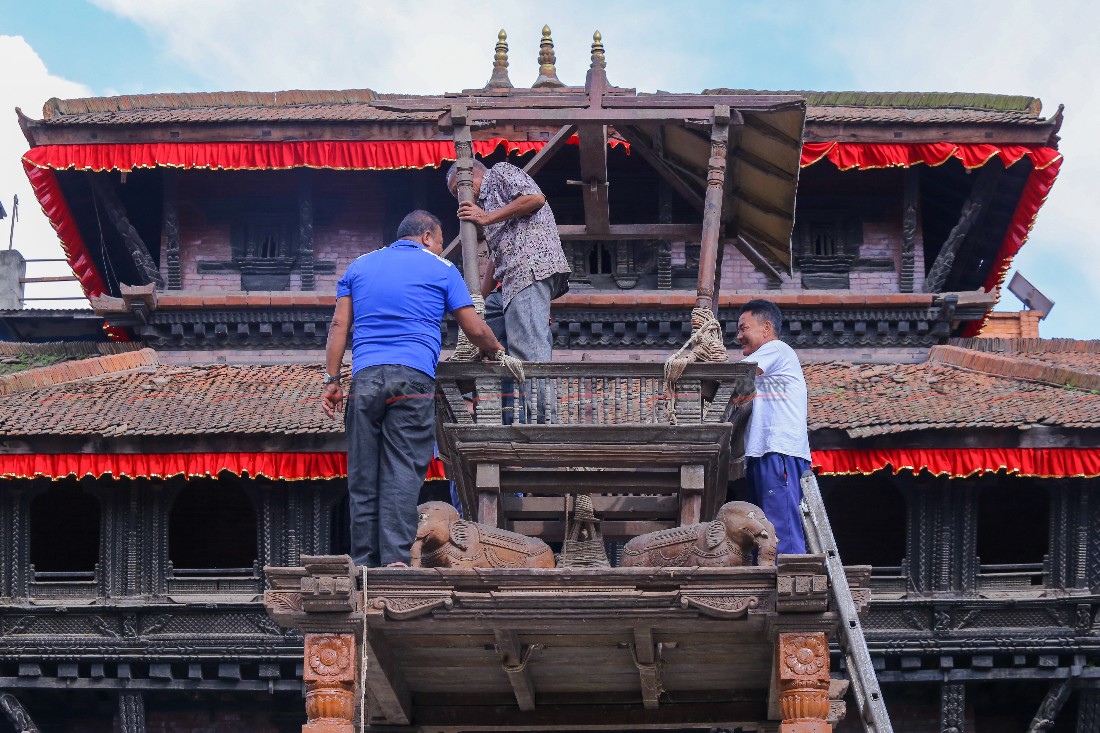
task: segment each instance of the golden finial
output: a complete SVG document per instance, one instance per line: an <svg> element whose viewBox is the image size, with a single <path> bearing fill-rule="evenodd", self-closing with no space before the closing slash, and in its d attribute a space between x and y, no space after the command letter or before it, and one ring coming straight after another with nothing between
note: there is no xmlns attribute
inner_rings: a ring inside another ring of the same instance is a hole
<svg viewBox="0 0 1100 733"><path fill-rule="evenodd" d="M547 87L561 87L565 85L557 78L555 63L556 59L550 26L544 25L542 32L542 37L538 59L540 65L539 70L539 75L532 87L536 88Z"/></svg>
<svg viewBox="0 0 1100 733"><path fill-rule="evenodd" d="M606 69L606 64L605 51L602 42L602 35L598 30L593 33L593 40L591 48L591 68L597 68Z"/></svg>
<svg viewBox="0 0 1100 733"><path fill-rule="evenodd" d="M513 86L509 79L507 70L508 66L508 52L507 35L505 30L501 29L498 34L498 39L495 49L494 61L492 75L485 88L488 89L511 89Z"/></svg>

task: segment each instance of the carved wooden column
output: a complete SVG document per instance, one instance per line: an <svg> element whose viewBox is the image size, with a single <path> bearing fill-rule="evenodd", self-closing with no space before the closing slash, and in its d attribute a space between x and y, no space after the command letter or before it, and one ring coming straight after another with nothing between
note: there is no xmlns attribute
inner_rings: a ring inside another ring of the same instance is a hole
<svg viewBox="0 0 1100 733"><path fill-rule="evenodd" d="M266 567L270 589L264 593L264 605L269 615L279 626L300 629L304 636L303 680L306 686L306 721L302 733L352 733L356 730L358 669L360 664L360 645L369 652L370 646L362 640L363 620L356 568L349 556L301 556L302 567ZM396 722L408 724L407 717Z"/></svg>
<svg viewBox="0 0 1100 733"><path fill-rule="evenodd" d="M313 231L314 227L314 209L312 172L308 169L303 169L298 172L298 222L299 232L298 253L302 292L315 290Z"/></svg>
<svg viewBox="0 0 1100 733"><path fill-rule="evenodd" d="M124 691L119 693L119 708L118 713L120 733L144 733L146 729L144 699L142 692Z"/></svg>
<svg viewBox="0 0 1100 733"><path fill-rule="evenodd" d="M456 175L457 197L459 202L474 201L473 185L474 177L474 158L471 129L467 124L467 110L465 106L457 105L451 109L451 120L454 126L454 135L456 155ZM459 221L464 281L471 293L480 293L479 271L477 255L477 230L474 222Z"/></svg>
<svg viewBox="0 0 1100 733"><path fill-rule="evenodd" d="M721 220L726 170L728 136L730 119L730 108L726 105L717 105L714 110L714 119L711 135L711 147L708 168L700 251L696 308L712 308L718 245L721 229Z"/></svg>
<svg viewBox="0 0 1100 733"><path fill-rule="evenodd" d="M919 188L918 168L914 167L906 170L904 176L902 231L902 246L901 265L899 275L899 291L903 293L912 293L914 286L916 231L917 227Z"/></svg>
<svg viewBox="0 0 1100 733"><path fill-rule="evenodd" d="M780 694L779 700L782 717L779 733L830 733L832 727L826 720L830 710L829 695L829 645L825 633L780 633L777 645L777 680Z"/></svg>
<svg viewBox="0 0 1100 733"><path fill-rule="evenodd" d="M356 654L356 641L353 633L306 633L304 648L304 674L307 722L303 727L303 733L352 733L355 710Z"/></svg>
<svg viewBox="0 0 1100 733"><path fill-rule="evenodd" d="M942 733L965 733L965 688L963 683L945 683L941 687L941 708L940 725Z"/></svg>
<svg viewBox="0 0 1100 733"><path fill-rule="evenodd" d="M1079 692L1076 728L1077 733L1093 733L1100 729L1100 690L1092 689L1083 689Z"/></svg>
<svg viewBox="0 0 1100 733"><path fill-rule="evenodd" d="M166 290L182 290L180 254L180 238L178 214L178 181L176 172L167 168L163 173L163 213L165 237L166 265Z"/></svg>

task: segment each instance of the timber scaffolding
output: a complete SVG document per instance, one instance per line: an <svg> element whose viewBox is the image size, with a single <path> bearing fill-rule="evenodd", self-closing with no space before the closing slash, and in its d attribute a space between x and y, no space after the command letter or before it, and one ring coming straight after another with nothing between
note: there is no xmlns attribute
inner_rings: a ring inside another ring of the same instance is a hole
<svg viewBox="0 0 1100 733"><path fill-rule="evenodd" d="M302 557L302 567L269 568L265 606L276 622L305 634L306 732L740 728L744 731L825 732L844 714L848 679L831 679L829 638L838 635L865 729L881 733L891 731L857 619L870 600L870 567L842 567L819 499L808 508L807 530L818 555L779 555L775 566L684 568L562 567L550 568L356 568L347 557ZM436 377L440 444L458 488L465 518L556 543L567 537L570 496L588 495L603 538L617 543L647 532L710 521L726 497L727 482L743 473L743 435L754 389L753 366L724 362L688 364L673 386L659 364L598 362L526 364L528 409L528 423L505 423L504 368L478 363L441 363ZM439 123L455 137L459 201L473 199L472 130L479 126L554 124L562 127L525 168L532 174L574 135L578 135L585 225L562 230L563 239L690 239L701 242L696 310L715 310L719 242L733 242L759 268L790 267L790 237L805 105L804 98L748 95L643 95L608 85L601 38L594 36L591 66L584 89L566 87L557 80L548 28L544 28L540 76L531 90L514 90L507 78L503 31L493 77L484 89L457 95ZM613 225L608 208L607 144L612 131L659 172L663 180L703 214L701 226L668 223ZM480 290L476 230L465 222L460 228L464 277L472 293ZM395 110L416 105L408 99L393 101ZM819 498L811 476L807 496Z"/></svg>

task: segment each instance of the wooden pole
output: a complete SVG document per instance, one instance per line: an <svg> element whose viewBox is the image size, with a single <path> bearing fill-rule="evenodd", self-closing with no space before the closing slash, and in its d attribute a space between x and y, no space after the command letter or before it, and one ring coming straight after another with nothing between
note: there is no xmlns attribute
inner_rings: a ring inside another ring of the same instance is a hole
<svg viewBox="0 0 1100 733"><path fill-rule="evenodd" d="M729 105L716 105L714 109L714 121L711 134L711 150L708 168L700 251L696 308L711 308L714 300L714 287L718 245L721 231L721 220L724 192L730 112Z"/></svg>
<svg viewBox="0 0 1100 733"><path fill-rule="evenodd" d="M474 201L473 180L474 161L471 130L466 123L467 107L455 105L450 112L453 125L457 167L456 183L459 203ZM475 223L467 221L460 221L460 235L462 254L463 276L469 290L472 294L480 294L480 276L477 255L477 232Z"/></svg>

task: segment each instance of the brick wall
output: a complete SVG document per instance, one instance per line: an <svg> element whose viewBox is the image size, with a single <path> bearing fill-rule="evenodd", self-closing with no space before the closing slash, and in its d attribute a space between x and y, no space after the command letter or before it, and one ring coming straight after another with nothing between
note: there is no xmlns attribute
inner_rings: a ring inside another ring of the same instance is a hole
<svg viewBox="0 0 1100 733"><path fill-rule="evenodd" d="M198 273L198 263L205 261L226 262L232 259L230 236L231 221L236 212L255 206L255 199L260 198L295 206L295 180L290 176L261 179L254 174L197 172L180 178L179 195L180 263L182 289L192 291L240 291L241 283L239 272ZM315 275L315 292L334 293L337 280L355 258L382 245L382 235L385 213L385 196L376 179L369 174L327 171L314 174L315 222L313 236L315 262L332 262L335 272ZM300 272L291 272L290 290L301 290ZM167 275L167 259L162 257L161 274ZM161 252L166 251L166 239L162 235ZM241 190L247 191L252 198L241 197Z"/></svg>
<svg viewBox="0 0 1100 733"><path fill-rule="evenodd" d="M1017 312L992 312L979 335L982 338L1040 338L1039 329L1040 318L1043 314L1039 311L1026 310Z"/></svg>

